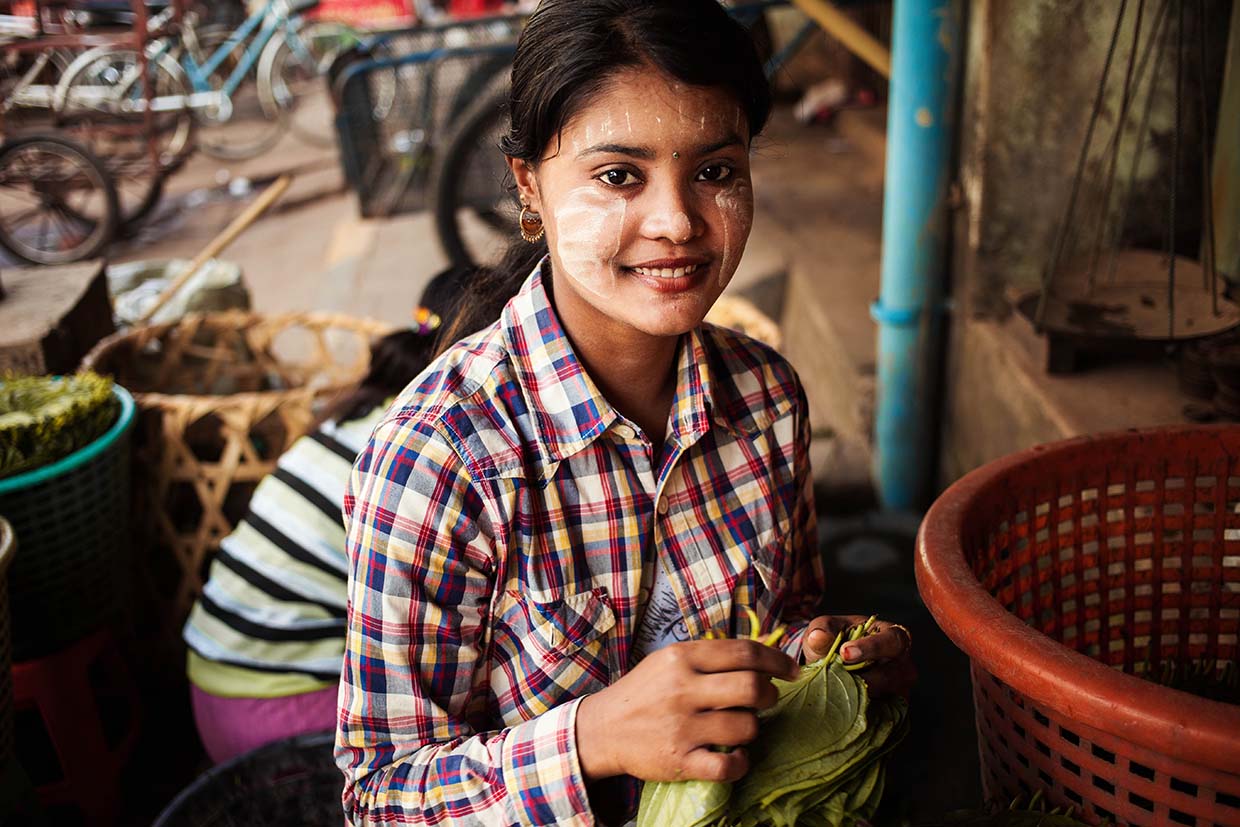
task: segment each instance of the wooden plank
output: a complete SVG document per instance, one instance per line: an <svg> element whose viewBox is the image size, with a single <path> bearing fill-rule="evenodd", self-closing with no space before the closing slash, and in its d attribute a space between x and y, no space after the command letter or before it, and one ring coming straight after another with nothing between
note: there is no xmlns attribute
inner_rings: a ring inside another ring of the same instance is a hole
<svg viewBox="0 0 1240 827"><path fill-rule="evenodd" d="M83 357L98 341L115 331L103 260L61 266L3 269L0 273L0 281L4 284L5 294L0 303L0 373L37 374L62 374L75 372Z"/></svg>

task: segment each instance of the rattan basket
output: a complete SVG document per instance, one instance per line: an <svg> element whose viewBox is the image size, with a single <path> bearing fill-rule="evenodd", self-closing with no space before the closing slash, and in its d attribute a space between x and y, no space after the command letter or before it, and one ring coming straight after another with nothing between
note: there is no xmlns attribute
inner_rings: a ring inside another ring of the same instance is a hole
<svg viewBox="0 0 1240 827"><path fill-rule="evenodd" d="M201 587L207 567L219 543L242 516L252 491L290 444L308 430L323 403L360 379L368 364L370 339L389 332L390 326L374 321L336 314L300 313L268 316L241 311L190 315L175 323L139 328L104 339L87 357L83 367L110 374L133 391L140 412L135 458L139 469L135 505L143 546L138 573L161 608L161 622L172 634L178 631Z"/></svg>
<svg viewBox="0 0 1240 827"><path fill-rule="evenodd" d="M129 531L130 489L130 436L134 418L134 401L124 388L114 385L113 392L120 401L120 412L109 430L85 446L54 463L0 480L0 510L21 542L22 553L16 557L8 577L13 659L19 662L54 652L119 618L129 586L125 573L132 543Z"/></svg>
<svg viewBox="0 0 1240 827"><path fill-rule="evenodd" d="M1217 678L1237 662L1240 625L1240 426L1135 430L1043 446L984 466L953 485L928 512L918 540L917 577L922 597L944 631L971 659L984 789L989 799L1005 802L1041 791L1051 806L1071 806L1087 822L1141 825L1240 825L1240 706L1189 694L1138 676L1159 675L1168 665L1207 664Z"/></svg>
<svg viewBox="0 0 1240 827"><path fill-rule="evenodd" d="M750 301L739 296L723 295L718 298L706 317L706 321L721 326L736 330L777 350L782 347L782 335L779 327L772 319L762 312Z"/></svg>

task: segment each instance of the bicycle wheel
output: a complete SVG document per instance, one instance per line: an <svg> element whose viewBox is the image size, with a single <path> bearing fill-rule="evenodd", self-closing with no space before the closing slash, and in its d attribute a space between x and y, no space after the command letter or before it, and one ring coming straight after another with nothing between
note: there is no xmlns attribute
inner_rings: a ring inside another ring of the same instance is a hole
<svg viewBox="0 0 1240 827"><path fill-rule="evenodd" d="M262 103L259 80L260 60L255 62L244 75L238 87L223 106L195 107L194 114L197 130L197 144L204 153L221 160L244 160L261 154L275 145L289 128L285 113L280 111L269 112ZM185 38L189 58L202 67L233 33L224 27L211 26L196 30L195 39ZM212 89L219 89L244 58L243 48L239 44L224 60L211 79Z"/></svg>
<svg viewBox="0 0 1240 827"><path fill-rule="evenodd" d="M508 126L507 103L509 78L501 76L495 80L489 91L460 116L441 152L437 152L431 175L430 189L437 235L442 248L453 264L468 266L496 261L518 230L519 204L506 185L509 171L503 155L497 147Z"/></svg>
<svg viewBox="0 0 1240 827"><path fill-rule="evenodd" d="M149 124L141 105L146 97L137 52L127 48L104 47L86 52L76 60L65 73L52 99L58 125L102 160L116 185L120 209L120 234L131 233L158 203L166 175L188 155L194 123L191 115L185 107L155 112ZM167 55L148 63L154 98L165 100L186 96L189 86L179 66Z"/></svg>
<svg viewBox="0 0 1240 827"><path fill-rule="evenodd" d="M0 114L4 119L5 130L9 133L46 126L50 120L49 116L54 89L72 61L73 54L63 49L48 49L34 54L17 50L0 52Z"/></svg>
<svg viewBox="0 0 1240 827"><path fill-rule="evenodd" d="M103 164L84 147L69 139L52 135L18 138L0 147L0 246L15 256L29 263L45 265L63 264L96 256L111 239L117 226L119 211L116 192Z"/></svg>
<svg viewBox="0 0 1240 827"><path fill-rule="evenodd" d="M270 116L280 110L285 112L291 129L298 137L313 145L329 147L335 144L334 113L327 81L328 70L336 56L359 42L362 36L353 28L337 22L325 21L306 24L291 34L295 42L283 37L274 40L265 48L260 65L260 92L263 104Z"/></svg>

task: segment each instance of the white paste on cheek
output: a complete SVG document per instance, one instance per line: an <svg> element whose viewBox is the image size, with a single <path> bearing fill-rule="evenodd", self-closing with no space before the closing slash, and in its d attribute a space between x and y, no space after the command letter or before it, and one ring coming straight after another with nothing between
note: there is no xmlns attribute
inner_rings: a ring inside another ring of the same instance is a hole
<svg viewBox="0 0 1240 827"><path fill-rule="evenodd" d="M739 180L716 194L715 203L719 213L719 220L723 238L723 251L718 274L718 283L721 288L726 287L737 269L752 224L753 202L752 186L748 181Z"/></svg>
<svg viewBox="0 0 1240 827"><path fill-rule="evenodd" d="M566 276L586 291L600 298L609 298L617 289L618 269L616 259L621 250L627 203L623 196L603 194L590 185L571 190L557 204L553 214L555 251Z"/></svg>

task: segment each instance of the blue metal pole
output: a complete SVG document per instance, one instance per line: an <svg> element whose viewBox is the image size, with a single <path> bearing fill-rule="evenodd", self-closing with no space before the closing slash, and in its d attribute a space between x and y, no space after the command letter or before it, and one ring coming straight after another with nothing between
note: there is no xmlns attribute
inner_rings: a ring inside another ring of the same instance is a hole
<svg viewBox="0 0 1240 827"><path fill-rule="evenodd" d="M878 376L874 463L881 504L886 510L909 510L918 506L928 490L933 463L932 453L939 343L949 230L948 199L954 138L953 106L961 44L961 5L959 0L895 0L884 205L881 291L871 313L878 324Z"/></svg>

